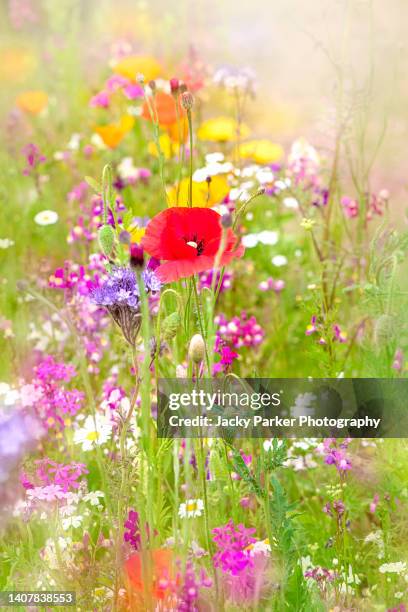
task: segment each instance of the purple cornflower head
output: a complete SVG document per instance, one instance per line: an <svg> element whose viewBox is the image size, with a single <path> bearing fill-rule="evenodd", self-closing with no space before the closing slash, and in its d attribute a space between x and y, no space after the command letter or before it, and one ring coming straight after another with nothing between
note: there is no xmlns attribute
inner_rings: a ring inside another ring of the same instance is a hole
<svg viewBox="0 0 408 612"><path fill-rule="evenodd" d="M199 610L198 601L201 588L210 588L212 585L212 581L207 575L203 569L201 569L197 577L192 560L187 560L183 574L180 568L176 575L176 584L180 585L177 594L177 612L196 612ZM177 564L181 567L181 562Z"/></svg>
<svg viewBox="0 0 408 612"><path fill-rule="evenodd" d="M229 322L223 314L218 315L215 319L215 323L218 327L217 332L217 336L233 347L238 349L244 347L254 347L262 343L265 333L261 326L257 322L255 316L249 316L243 311L240 316L235 316Z"/></svg>
<svg viewBox="0 0 408 612"><path fill-rule="evenodd" d="M134 345L141 324L140 303L140 295L137 277L133 270L127 267L114 267L106 280L100 286L96 287L92 295L92 299L95 304L106 307L111 316L121 329L126 340L132 345ZM152 269L147 269L142 272L141 276L145 289L148 294L154 294L160 291L161 284Z"/></svg>
<svg viewBox="0 0 408 612"><path fill-rule="evenodd" d="M199 274L199 289L201 290L205 288L211 289L213 281L214 275L214 271L210 270ZM225 271L221 281L219 293L223 292L231 288L232 284L233 273ZM217 288L220 282L221 274L219 270L216 275L215 288Z"/></svg>
<svg viewBox="0 0 408 612"><path fill-rule="evenodd" d="M139 515L134 509L130 509L128 513L128 517L124 524L125 529L124 536L124 541L127 542L137 551L140 549L141 543L141 538L139 524Z"/></svg>
<svg viewBox="0 0 408 612"><path fill-rule="evenodd" d="M351 441L351 438L345 438L342 442L338 442L335 438L326 438L323 442L316 447L316 452L319 454L324 456L324 460L327 465L334 465L340 473L344 473L352 468L351 462L347 455L347 448Z"/></svg>
<svg viewBox="0 0 408 612"><path fill-rule="evenodd" d="M404 366L404 355L402 349L398 348L395 353L394 355L393 362L391 367L395 370L400 373L403 370Z"/></svg>
<svg viewBox="0 0 408 612"><path fill-rule="evenodd" d="M226 525L212 530L214 535L213 539L218 549L213 558L215 568L219 566L224 573L229 573L235 576L238 575L253 563L252 559L247 548L257 540L253 536L256 530L255 528L247 528L242 524L234 525L231 518Z"/></svg>
<svg viewBox="0 0 408 612"><path fill-rule="evenodd" d="M279 279L275 280L271 277L270 277L266 280L261 282L258 286L258 288L262 291L267 291L272 290L276 293L278 294L284 289L285 285L285 281Z"/></svg>
<svg viewBox="0 0 408 612"><path fill-rule="evenodd" d="M38 166L46 161L46 156L42 155L39 148L33 143L29 143L22 149L22 153L23 153L26 159L26 166L22 172L24 176L30 176L35 171Z"/></svg>

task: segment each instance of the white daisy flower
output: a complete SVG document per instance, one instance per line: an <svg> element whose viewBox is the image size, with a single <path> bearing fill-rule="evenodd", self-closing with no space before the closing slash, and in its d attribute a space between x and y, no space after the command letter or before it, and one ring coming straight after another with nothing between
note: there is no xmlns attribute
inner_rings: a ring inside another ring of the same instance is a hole
<svg viewBox="0 0 408 612"><path fill-rule="evenodd" d="M41 211L35 215L34 220L37 225L44 226L55 224L58 220L58 215L55 211L49 210L44 210L42 211Z"/></svg>
<svg viewBox="0 0 408 612"><path fill-rule="evenodd" d="M86 418L82 427L75 432L74 439L74 443L82 445L82 450L87 451L92 450L97 445L105 444L110 439L112 432L112 425L109 419L103 415L97 413L94 418L91 414Z"/></svg>
<svg viewBox="0 0 408 612"><path fill-rule="evenodd" d="M189 499L185 502L181 503L179 509L178 513L181 518L193 518L201 516L204 509L204 505L203 500L199 499Z"/></svg>
<svg viewBox="0 0 408 612"><path fill-rule="evenodd" d="M272 258L272 264L276 266L277 267L281 267L287 264L288 260L287 259L284 255L277 255Z"/></svg>

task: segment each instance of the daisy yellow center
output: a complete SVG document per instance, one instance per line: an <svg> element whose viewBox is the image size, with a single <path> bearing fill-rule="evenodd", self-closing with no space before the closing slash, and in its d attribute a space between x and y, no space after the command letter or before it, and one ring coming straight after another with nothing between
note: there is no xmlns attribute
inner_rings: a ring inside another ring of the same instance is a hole
<svg viewBox="0 0 408 612"><path fill-rule="evenodd" d="M197 505L196 502L189 502L191 503L187 503L187 511L195 511L197 509Z"/></svg>
<svg viewBox="0 0 408 612"><path fill-rule="evenodd" d="M99 433L96 431L92 431L87 434L86 439L90 441L94 441L98 439L99 437Z"/></svg>

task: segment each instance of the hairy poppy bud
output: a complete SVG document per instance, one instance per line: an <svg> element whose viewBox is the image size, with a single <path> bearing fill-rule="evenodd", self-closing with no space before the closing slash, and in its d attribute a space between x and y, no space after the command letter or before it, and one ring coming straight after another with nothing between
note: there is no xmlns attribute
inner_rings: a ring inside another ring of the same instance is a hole
<svg viewBox="0 0 408 612"><path fill-rule="evenodd" d="M162 332L163 338L167 343L174 338L181 323L181 318L179 312L174 312L165 318L162 324Z"/></svg>
<svg viewBox="0 0 408 612"><path fill-rule="evenodd" d="M110 225L104 225L99 228L98 233L98 241L103 254L109 257L112 253L115 241L115 233L113 227Z"/></svg>
<svg viewBox="0 0 408 612"><path fill-rule="evenodd" d="M150 89L154 92L156 89L156 82L154 80L150 80L152 81L149 81L149 85Z"/></svg>
<svg viewBox="0 0 408 612"><path fill-rule="evenodd" d="M188 355L189 359L193 361L196 364L200 364L204 360L205 352L205 343L203 338L201 334L195 334L191 339L189 344Z"/></svg>
<svg viewBox="0 0 408 612"><path fill-rule="evenodd" d="M233 224L233 219L231 213L230 214L229 212L222 215L221 218L220 223L221 221L221 226L225 229L231 228Z"/></svg>
<svg viewBox="0 0 408 612"><path fill-rule="evenodd" d="M190 92L186 91L181 95L181 103L184 109L187 111L191 110L194 104L194 98L193 96Z"/></svg>

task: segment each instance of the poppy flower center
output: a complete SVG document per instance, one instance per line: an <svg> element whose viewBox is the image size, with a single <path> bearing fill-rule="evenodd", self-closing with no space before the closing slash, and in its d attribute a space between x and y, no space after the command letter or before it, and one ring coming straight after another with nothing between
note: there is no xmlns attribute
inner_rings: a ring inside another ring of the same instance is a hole
<svg viewBox="0 0 408 612"><path fill-rule="evenodd" d="M204 240L198 240L197 236L194 236L191 240L187 240L187 238L185 238L186 244L197 250L197 256L201 255L204 249Z"/></svg>

